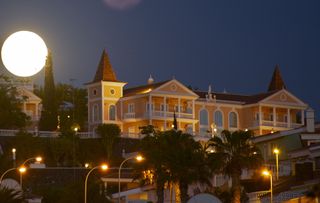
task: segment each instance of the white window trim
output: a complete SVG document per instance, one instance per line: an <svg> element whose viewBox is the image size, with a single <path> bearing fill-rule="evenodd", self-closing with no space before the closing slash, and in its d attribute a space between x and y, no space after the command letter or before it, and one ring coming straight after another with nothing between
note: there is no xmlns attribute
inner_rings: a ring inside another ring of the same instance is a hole
<svg viewBox="0 0 320 203"><path fill-rule="evenodd" d="M234 129L239 129L239 116L237 111L230 111L228 114L228 128L233 130ZM231 127L230 124L230 115L231 113L235 113L236 115L237 123L237 127Z"/></svg>
<svg viewBox="0 0 320 203"><path fill-rule="evenodd" d="M213 113L213 120L217 128L223 128L224 124L224 116L223 112L219 109L216 109ZM216 112L220 112L222 116L222 126L217 126L217 124L215 120L215 114Z"/></svg>

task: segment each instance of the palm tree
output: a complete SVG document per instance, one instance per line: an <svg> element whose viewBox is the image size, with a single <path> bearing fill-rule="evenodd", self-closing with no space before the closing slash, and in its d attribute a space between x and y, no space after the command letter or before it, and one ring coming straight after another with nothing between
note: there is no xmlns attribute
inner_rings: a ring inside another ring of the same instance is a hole
<svg viewBox="0 0 320 203"><path fill-rule="evenodd" d="M151 136L152 135L147 135L141 142L141 148L142 152L146 158L141 170L149 170L153 171L153 177L158 199L157 202L160 203L164 202L163 193L166 184L171 185L174 183L179 186L180 194L180 198L182 203L186 202L188 198L188 188L191 183L196 182L209 183L208 179L211 175L206 159L205 152L200 144L193 139L191 135L182 133L181 131L171 130L169 131L161 132L157 132Z"/></svg>
<svg viewBox="0 0 320 203"><path fill-rule="evenodd" d="M236 203L240 203L241 192L241 188L240 179L243 169L249 169L258 168L262 163L262 157L258 149L251 141L253 134L251 131L239 131L231 132L224 130L221 134L221 136L216 136L209 140L209 146L213 147L215 152L210 155L211 161L218 165L219 171L228 176L232 178L232 186L233 198L232 202Z"/></svg>
<svg viewBox="0 0 320 203"><path fill-rule="evenodd" d="M113 146L116 140L116 139L120 137L120 133L121 131L118 125L114 124L101 124L97 126L96 133L100 136L102 140L102 144L107 155L107 160L110 161L112 156Z"/></svg>
<svg viewBox="0 0 320 203"><path fill-rule="evenodd" d="M145 161L137 165L138 176L143 180L144 184L154 184L156 189L157 199L157 203L164 203L164 192L165 184L169 182L170 176L164 164L164 156L163 152L165 151L163 148L163 138L159 132L155 132L150 126L145 129L141 129L146 131L146 136L141 141L141 153L145 156ZM145 177L141 176L142 172L146 171L150 171L153 175L150 177Z"/></svg>
<svg viewBox="0 0 320 203"><path fill-rule="evenodd" d="M182 131L170 130L162 133L164 149L166 149L164 153L164 162L167 168L170 172L171 180L173 182L179 186L180 194L180 199L182 203L186 203L188 199L188 188L190 184L197 182L204 183L210 185L211 170L209 168L207 163L205 151L200 143L195 141L190 134L182 133Z"/></svg>
<svg viewBox="0 0 320 203"><path fill-rule="evenodd" d="M0 202L7 203L26 203L24 195L23 195L22 191L17 190L6 187L0 186Z"/></svg>

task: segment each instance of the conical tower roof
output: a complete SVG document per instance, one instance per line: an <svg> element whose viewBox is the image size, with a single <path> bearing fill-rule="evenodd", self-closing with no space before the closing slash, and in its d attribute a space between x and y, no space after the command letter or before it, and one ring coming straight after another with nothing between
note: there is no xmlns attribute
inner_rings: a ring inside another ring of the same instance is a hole
<svg viewBox="0 0 320 203"><path fill-rule="evenodd" d="M284 88L285 90L286 88L286 86L282 78L280 71L280 69L278 63L275 67L272 78L269 85L268 90L269 91L280 90Z"/></svg>
<svg viewBox="0 0 320 203"><path fill-rule="evenodd" d="M115 72L114 72L111 64L110 61L109 57L105 50L103 50L103 52L101 56L100 62L97 69L94 79L92 82L95 83L93 82L105 81L118 82Z"/></svg>

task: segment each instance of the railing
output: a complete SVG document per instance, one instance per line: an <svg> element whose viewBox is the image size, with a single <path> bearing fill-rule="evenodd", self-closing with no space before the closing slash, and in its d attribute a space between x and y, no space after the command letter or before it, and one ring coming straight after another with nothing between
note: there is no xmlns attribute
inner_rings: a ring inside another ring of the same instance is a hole
<svg viewBox="0 0 320 203"><path fill-rule="evenodd" d="M156 111L152 111L151 114L152 118L153 117L165 118L163 117L173 118L174 116L174 112ZM191 113L180 112L179 114L179 112L175 112L175 114L176 118L193 119L193 114ZM145 115L145 117L149 117L149 112L146 112Z"/></svg>
<svg viewBox="0 0 320 203"><path fill-rule="evenodd" d="M134 119L135 117L135 113L125 113L124 115L124 119Z"/></svg>
<svg viewBox="0 0 320 203"><path fill-rule="evenodd" d="M292 128L297 128L303 126L303 124L299 123L290 123L290 124L286 122L278 121L274 123L274 121L270 120L262 120L261 122L261 126L278 127L284 128L288 128L289 125L291 129ZM259 125L259 121L254 121L253 124L254 127L258 127Z"/></svg>

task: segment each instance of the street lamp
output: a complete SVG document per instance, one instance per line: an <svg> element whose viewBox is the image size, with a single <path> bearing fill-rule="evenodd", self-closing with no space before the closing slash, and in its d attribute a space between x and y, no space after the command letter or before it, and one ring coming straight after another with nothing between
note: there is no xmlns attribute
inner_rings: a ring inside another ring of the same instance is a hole
<svg viewBox="0 0 320 203"><path fill-rule="evenodd" d="M139 162L143 160L144 158L140 155L136 155L138 156L133 156L128 158L123 161L122 162L120 165L118 173L118 203L120 203L120 197L121 187L120 183L121 173L121 169L124 163L128 161L128 160L135 159Z"/></svg>
<svg viewBox="0 0 320 203"><path fill-rule="evenodd" d="M22 189L22 177L23 173L27 172L26 171L26 169L25 165L30 161L34 160L38 163L42 161L42 157L40 156L36 156L38 157L33 157L28 159L23 162L19 169L20 175L20 184Z"/></svg>
<svg viewBox="0 0 320 203"><path fill-rule="evenodd" d="M272 173L271 172L267 170L263 170L262 173L262 175L267 176L269 176L270 180L270 203L274 202L273 201L273 188L272 184L273 186L272 179Z"/></svg>
<svg viewBox="0 0 320 203"><path fill-rule="evenodd" d="M276 180L279 180L279 160L278 159L280 151L278 148L274 148L273 151L274 155L275 153L276 159Z"/></svg>
<svg viewBox="0 0 320 203"><path fill-rule="evenodd" d="M12 168L10 169L9 169L2 174L0 178L0 184L1 184L3 179L5 175L11 171L18 169L16 168Z"/></svg>
<svg viewBox="0 0 320 203"><path fill-rule="evenodd" d="M108 169L108 165L104 164L97 166L91 169L87 174L85 179L85 183L84 196L84 203L87 203L87 184L88 178L92 171L94 171L94 170L99 168L103 171L107 170Z"/></svg>
<svg viewBox="0 0 320 203"><path fill-rule="evenodd" d="M18 170L19 170L20 174L20 184L22 190L22 174L26 172L26 168L23 164L22 166L20 166Z"/></svg>
<svg viewBox="0 0 320 203"><path fill-rule="evenodd" d="M26 160L22 163L23 166L27 164L29 161L34 160L38 163L42 161L42 157L40 156L36 156L38 157L33 157Z"/></svg>

